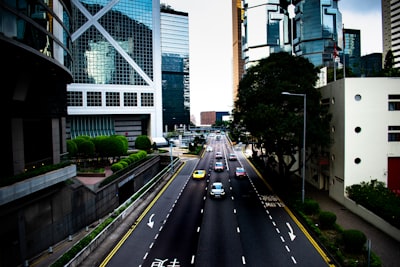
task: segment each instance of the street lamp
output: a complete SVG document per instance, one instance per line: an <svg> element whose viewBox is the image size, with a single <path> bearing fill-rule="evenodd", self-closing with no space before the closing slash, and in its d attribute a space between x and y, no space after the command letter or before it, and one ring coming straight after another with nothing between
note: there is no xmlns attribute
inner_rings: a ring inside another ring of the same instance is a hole
<svg viewBox="0 0 400 267"><path fill-rule="evenodd" d="M283 95L298 96L302 96L304 100L304 107L303 126L303 140L302 159L302 203L304 203L305 193L305 158L306 152L305 154L306 146L306 94L300 94L285 92L280 93Z"/></svg>

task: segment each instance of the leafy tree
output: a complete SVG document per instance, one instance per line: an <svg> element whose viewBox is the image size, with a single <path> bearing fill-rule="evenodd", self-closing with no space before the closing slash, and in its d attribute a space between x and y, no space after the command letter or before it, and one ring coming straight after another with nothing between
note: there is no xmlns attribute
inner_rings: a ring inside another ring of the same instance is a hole
<svg viewBox="0 0 400 267"><path fill-rule="evenodd" d="M295 156L302 147L303 133L303 116L304 112L303 97L282 95L282 91L298 94L306 94L307 102L307 141L308 151L319 153L322 147L330 144L329 129L330 116L324 106L320 105L321 94L314 86L318 78L318 69L304 57L296 57L284 52L271 54L268 58L260 60L258 64L250 68L240 82L238 90L238 99L235 103L234 116L234 121L236 125L244 126L257 140L259 146L265 148L267 158L277 159L280 174L287 176L291 174L290 170L296 161Z"/></svg>
<svg viewBox="0 0 400 267"><path fill-rule="evenodd" d="M397 68L393 68L395 63L393 54L391 50L389 50L386 55L385 58L384 63L383 76L390 77L398 77L400 76L400 72Z"/></svg>

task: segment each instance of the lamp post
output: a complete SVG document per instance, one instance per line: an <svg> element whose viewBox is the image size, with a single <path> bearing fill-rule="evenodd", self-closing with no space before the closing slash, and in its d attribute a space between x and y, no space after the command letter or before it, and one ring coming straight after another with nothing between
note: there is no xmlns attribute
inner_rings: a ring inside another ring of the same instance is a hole
<svg viewBox="0 0 400 267"><path fill-rule="evenodd" d="M302 203L304 203L305 193L305 158L306 152L305 154L306 148L306 94L300 94L285 92L280 93L283 95L298 96L302 96L304 100L304 106L303 125L303 140L302 159Z"/></svg>

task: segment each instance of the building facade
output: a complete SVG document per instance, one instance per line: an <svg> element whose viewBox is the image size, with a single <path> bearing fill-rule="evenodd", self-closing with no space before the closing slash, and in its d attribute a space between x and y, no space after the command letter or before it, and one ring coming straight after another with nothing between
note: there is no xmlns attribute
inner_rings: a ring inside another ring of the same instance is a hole
<svg viewBox="0 0 400 267"><path fill-rule="evenodd" d="M361 76L361 37L360 30L352 29L343 29L344 33L343 48L341 55L341 61L345 64L345 68L350 68L353 74L358 77Z"/></svg>
<svg viewBox="0 0 400 267"><path fill-rule="evenodd" d="M379 76L379 75L382 71L382 53L374 53L366 55L365 55L361 57L360 62L360 68L361 76L364 77L374 77Z"/></svg>
<svg viewBox="0 0 400 267"><path fill-rule="evenodd" d="M329 195L340 203L344 202L346 187L363 182L374 180L384 182L390 190L400 190L400 94L399 90L400 84L400 78L346 78L331 83L321 89L322 97L329 106L329 111L332 115L331 132L332 145L330 149L329 162Z"/></svg>
<svg viewBox="0 0 400 267"><path fill-rule="evenodd" d="M256 63L261 59L267 57L272 53L284 51L298 56L302 56L306 58L317 67L333 67L333 59L332 55L335 48L339 51L343 48L343 33L342 16L338 6L338 0L296 0L290 1L268 0L249 1L243 0L244 13L243 30L243 54L245 61L245 69L247 69ZM292 15L291 7L295 8Z"/></svg>
<svg viewBox="0 0 400 267"><path fill-rule="evenodd" d="M188 13L175 11L167 6L161 6L161 43L162 65L162 107L164 131L169 132L182 127L188 128L190 124L190 91L189 58L189 30Z"/></svg>
<svg viewBox="0 0 400 267"><path fill-rule="evenodd" d="M4 101L1 114L6 130L5 151L7 151L7 161L0 176L4 177L16 175L39 165L59 163L61 155L66 153L65 131L66 109L66 85L72 81L71 68L72 63L70 30L71 26L71 7L69 1L0 1L0 47L2 71L0 75L4 94Z"/></svg>
<svg viewBox="0 0 400 267"><path fill-rule="evenodd" d="M72 53L74 62L73 71L74 82L68 85L67 92L68 113L67 130L67 139L82 135L94 136L115 134L127 136L130 147L134 147L134 141L138 135L146 135L152 138L162 137L162 102L161 79L160 26L160 6L159 1L151 0L143 0L139 3L126 0L116 2L108 1L85 1L73 0L73 26L72 39L73 49Z"/></svg>
<svg viewBox="0 0 400 267"><path fill-rule="evenodd" d="M400 37L399 39L400 31L400 26L398 22L400 18L400 0L381 0L382 10L382 14L383 50L382 56L383 62L389 50L391 50L393 54L394 60L394 66L392 67L399 68L400 66Z"/></svg>
<svg viewBox="0 0 400 267"><path fill-rule="evenodd" d="M65 238L65 236L50 235L52 225L42 219L44 214L52 219L58 216L56 211L62 208L50 201L53 197L62 196L59 185L76 175L76 166L71 166L54 171L50 174L23 180L24 172L64 162L63 157L66 153L66 121L67 113L66 98L67 84L72 82L71 25L72 21L71 4L69 0L38 1L2 0L0 4L0 46L2 93L3 104L0 111L3 127L3 158L4 162L0 177L0 220L2 224L0 232L0 266L24 266L27 260L52 242L51 238ZM43 229L42 236L39 236L39 229ZM21 178L16 184L15 177Z"/></svg>

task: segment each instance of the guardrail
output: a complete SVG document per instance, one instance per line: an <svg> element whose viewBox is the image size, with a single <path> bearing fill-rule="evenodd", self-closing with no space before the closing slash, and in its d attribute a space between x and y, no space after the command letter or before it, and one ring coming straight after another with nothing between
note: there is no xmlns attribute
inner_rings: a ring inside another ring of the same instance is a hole
<svg viewBox="0 0 400 267"><path fill-rule="evenodd" d="M78 266L107 238L108 234L112 233L134 210L139 214L146 208L144 207L138 210L135 210L140 207L140 204L143 204L142 198L148 197L152 193L157 193L162 187L173 175L173 170L178 168L182 163L178 157L175 160L155 176L130 198L123 203L104 219L103 221L118 214L112 222L108 225L85 247L80 251L67 263L65 265L62 263L63 266ZM90 232L84 237L86 237L97 228L95 228ZM67 253L73 250L72 247ZM58 261L64 256L62 256L56 261Z"/></svg>

